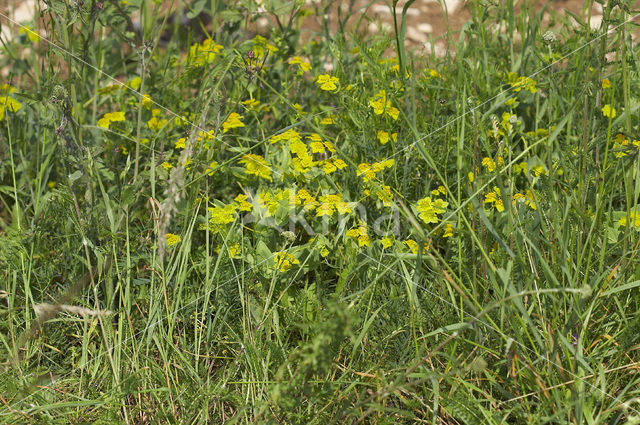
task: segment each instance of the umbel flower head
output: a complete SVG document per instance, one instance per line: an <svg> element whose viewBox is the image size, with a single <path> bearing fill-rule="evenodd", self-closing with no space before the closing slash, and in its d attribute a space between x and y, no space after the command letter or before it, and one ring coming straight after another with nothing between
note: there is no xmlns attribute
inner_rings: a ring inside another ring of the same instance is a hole
<svg viewBox="0 0 640 425"><path fill-rule="evenodd" d="M231 129L235 128L244 127L245 126L243 122L241 121L244 117L235 112L231 112L223 124L223 132L227 132Z"/></svg>
<svg viewBox="0 0 640 425"><path fill-rule="evenodd" d="M445 212L449 203L441 199L432 200L431 197L426 197L418 201L416 207L419 213L419 217L426 223L437 223L441 220L436 214L441 214Z"/></svg>
<svg viewBox="0 0 640 425"><path fill-rule="evenodd" d="M333 91L337 90L337 85L335 84L339 82L339 79L337 77L331 76L327 74L324 74L317 77L316 83L320 86L321 90L329 91Z"/></svg>
<svg viewBox="0 0 640 425"><path fill-rule="evenodd" d="M270 181L272 181L271 170L263 156L250 153L243 156L239 161L240 163L245 165L245 174L255 175Z"/></svg>
<svg viewBox="0 0 640 425"><path fill-rule="evenodd" d="M397 120L399 115L399 110L392 106L391 102L387 99L386 90L380 90L374 97L370 99L369 104L373 108L376 115L381 115L385 113L395 120Z"/></svg>

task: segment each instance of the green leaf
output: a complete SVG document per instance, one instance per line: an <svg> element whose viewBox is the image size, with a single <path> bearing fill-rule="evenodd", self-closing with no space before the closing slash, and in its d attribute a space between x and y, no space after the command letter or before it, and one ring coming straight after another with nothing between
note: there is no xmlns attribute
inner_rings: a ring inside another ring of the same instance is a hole
<svg viewBox="0 0 640 425"><path fill-rule="evenodd" d="M82 177L83 173L79 170L76 171L68 176L70 183L72 184L81 177Z"/></svg>
<svg viewBox="0 0 640 425"><path fill-rule="evenodd" d="M603 296L607 296L627 290L635 288L639 286L640 286L640 280L635 280L637 281L630 282L610 289L606 291L601 295Z"/></svg>

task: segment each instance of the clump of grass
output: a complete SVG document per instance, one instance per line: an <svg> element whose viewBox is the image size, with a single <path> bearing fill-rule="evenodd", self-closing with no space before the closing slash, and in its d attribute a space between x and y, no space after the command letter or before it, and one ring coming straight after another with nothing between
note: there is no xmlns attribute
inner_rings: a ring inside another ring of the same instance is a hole
<svg viewBox="0 0 640 425"><path fill-rule="evenodd" d="M600 29L591 29L581 16L558 18L553 28L527 2L518 13L512 0L503 5L469 2L472 21L448 39L458 40L445 57L422 57L404 49L402 13L393 33L367 37L350 32L343 15L335 25L296 2L268 4L263 11L245 0L234 3L221 2L167 5L156 2L50 2L41 12L45 19L6 43L0 66L11 71L1 88L0 201L0 295L1 421L8 423L223 423L635 423L638 413L637 348L640 222L637 55L627 2L608 2ZM182 32L168 16L183 11L209 32ZM253 33L261 13L274 23L272 32ZM317 33L303 32L318 18Z"/></svg>

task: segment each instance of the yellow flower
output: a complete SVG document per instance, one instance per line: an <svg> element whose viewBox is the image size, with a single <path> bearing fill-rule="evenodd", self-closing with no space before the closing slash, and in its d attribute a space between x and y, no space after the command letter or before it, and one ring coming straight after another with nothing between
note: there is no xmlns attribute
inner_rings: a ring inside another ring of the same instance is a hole
<svg viewBox="0 0 640 425"><path fill-rule="evenodd" d="M223 46L216 44L212 39L208 39L204 41L203 40L202 44L196 43L190 46L189 50L189 54L187 58L191 63L194 67L199 67L204 65L208 63L212 63L218 53L224 49Z"/></svg>
<svg viewBox="0 0 640 425"><path fill-rule="evenodd" d="M124 112L120 111L116 111L118 112L107 113L100 119L98 121L98 126L105 128L109 128L111 123L113 122L124 121L125 117Z"/></svg>
<svg viewBox="0 0 640 425"><path fill-rule="evenodd" d="M264 55L266 51L273 52L277 52L279 49L274 45L268 41L263 37L258 35L253 38L253 50L256 58L261 59Z"/></svg>
<svg viewBox="0 0 640 425"><path fill-rule="evenodd" d="M536 177L540 177L542 174L547 175L547 171L545 169L542 165L537 165L533 167L532 166L531 170Z"/></svg>
<svg viewBox="0 0 640 425"><path fill-rule="evenodd" d="M146 94L142 95L142 104L144 108L150 109L152 108L153 102L151 99L150 95Z"/></svg>
<svg viewBox="0 0 640 425"><path fill-rule="evenodd" d="M299 260L290 254L283 252L276 252L274 256L274 260L275 264L277 270L281 272L285 272L291 268L295 264L299 264Z"/></svg>
<svg viewBox="0 0 640 425"><path fill-rule="evenodd" d="M4 84L0 86L0 93L4 94L8 94L16 92L17 90L16 88L12 86L7 83Z"/></svg>
<svg viewBox="0 0 640 425"><path fill-rule="evenodd" d="M443 237L444 238L452 237L453 235L453 227L450 222L449 224L448 221L445 225Z"/></svg>
<svg viewBox="0 0 640 425"><path fill-rule="evenodd" d="M522 162L519 164L514 164L512 168L515 174L526 174L528 166L527 162Z"/></svg>
<svg viewBox="0 0 640 425"><path fill-rule="evenodd" d="M236 217L234 217L236 209L235 205L230 204L223 207L209 207L208 209L210 217L209 221L212 225L217 226L234 222Z"/></svg>
<svg viewBox="0 0 640 425"><path fill-rule="evenodd" d="M286 141L292 143L300 142L301 138L299 133L291 129L290 129L282 133L272 136L270 139L271 144L282 141ZM305 146L304 144L301 145Z"/></svg>
<svg viewBox="0 0 640 425"><path fill-rule="evenodd" d="M328 141L324 141L323 143L326 149L330 151L331 153L335 153L336 151L336 150L332 143Z"/></svg>
<svg viewBox="0 0 640 425"><path fill-rule="evenodd" d="M292 105L299 115L305 115L306 113L303 109L303 108L299 103L295 103Z"/></svg>
<svg viewBox="0 0 640 425"><path fill-rule="evenodd" d="M261 102L255 99L250 98L240 103L248 109L254 109L260 106Z"/></svg>
<svg viewBox="0 0 640 425"><path fill-rule="evenodd" d="M298 56L294 56L288 60L288 63L294 65L292 64L297 64L298 66L298 73L301 74L308 71L312 68L310 64L302 59L302 58Z"/></svg>
<svg viewBox="0 0 640 425"><path fill-rule="evenodd" d="M484 159L483 157L482 164L485 168L486 167L489 172L493 172L495 170L496 166L496 162L491 159L487 157L485 157Z"/></svg>
<svg viewBox="0 0 640 425"><path fill-rule="evenodd" d="M631 228L632 227L635 229L640 230L640 213L636 213L635 211L631 211L629 214ZM626 227L628 223L627 218L628 217L624 216L620 218L618 222L621 226Z"/></svg>
<svg viewBox="0 0 640 425"><path fill-rule="evenodd" d="M381 144L383 144L383 145L389 142L390 138L390 137L389 133L383 130L379 130L377 134L377 137Z"/></svg>
<svg viewBox="0 0 640 425"><path fill-rule="evenodd" d="M241 121L244 117L235 112L231 112L233 113L230 113L226 120L223 124L223 132L226 132L225 133L231 129L236 128L243 127L245 126L243 122Z"/></svg>
<svg viewBox="0 0 640 425"><path fill-rule="evenodd" d="M369 100L369 105L373 108L376 115L381 115L386 112L390 116L396 121L399 115L399 110L391 105L391 102L387 98L385 90L380 90L374 97Z"/></svg>
<svg viewBox="0 0 640 425"><path fill-rule="evenodd" d="M615 118L616 116L616 111L611 105L607 104L602 108L602 110L603 116L606 117L611 118Z"/></svg>
<svg viewBox="0 0 640 425"><path fill-rule="evenodd" d="M325 174L330 174L336 171L337 171L337 167L329 160L328 160L323 163L323 170Z"/></svg>
<svg viewBox="0 0 640 425"><path fill-rule="evenodd" d="M320 254L323 258L326 258L330 253L330 252L326 247L322 247Z"/></svg>
<svg viewBox="0 0 640 425"><path fill-rule="evenodd" d="M380 241L383 248L386 248L384 249L391 247L393 243L391 238L386 236L384 237L382 237Z"/></svg>
<svg viewBox="0 0 640 425"><path fill-rule="evenodd" d="M605 77L602 81L602 87L603 89L607 89L612 87L610 80L606 78Z"/></svg>
<svg viewBox="0 0 640 425"><path fill-rule="evenodd" d="M439 186L439 187L431 191L431 194L435 196L437 196L441 194L444 195L446 194L446 188L442 185Z"/></svg>
<svg viewBox="0 0 640 425"><path fill-rule="evenodd" d="M147 126L151 129L155 131L157 131L161 129L167 124L168 120L167 119L163 119L157 120L159 119L155 116L154 116L147 122Z"/></svg>
<svg viewBox="0 0 640 425"><path fill-rule="evenodd" d="M499 188L498 187L494 187L494 191L488 193L485 197L484 203L492 203L495 208L500 212L504 212L504 205L501 197L501 193Z"/></svg>
<svg viewBox="0 0 640 425"><path fill-rule="evenodd" d="M320 124L325 125L329 125L336 124L336 121L334 116L324 117L320 122Z"/></svg>
<svg viewBox="0 0 640 425"><path fill-rule="evenodd" d="M334 161L333 159L333 163L338 169L342 169L346 167L348 165L341 159L335 159Z"/></svg>
<svg viewBox="0 0 640 425"><path fill-rule="evenodd" d="M215 170L217 169L219 165L217 161L212 161L209 165L209 169L207 170L207 174L210 176L214 174Z"/></svg>
<svg viewBox="0 0 640 425"><path fill-rule="evenodd" d="M628 140L624 134L618 133L613 141L613 153L617 158L621 158L628 155L631 148L630 143L637 148L640 147L640 140Z"/></svg>
<svg viewBox="0 0 640 425"><path fill-rule="evenodd" d="M138 76L136 76L127 83L128 86L135 90L138 90L142 82L140 77Z"/></svg>
<svg viewBox="0 0 640 425"><path fill-rule="evenodd" d="M160 165L167 170L171 169L172 167L173 169L173 165L171 163L164 161L166 162L164 162Z"/></svg>
<svg viewBox="0 0 640 425"><path fill-rule="evenodd" d="M426 223L437 223L440 219L436 214L441 214L445 212L449 203L441 199L436 199L432 201L431 197L427 197L422 199L418 200L416 207L419 213L419 217Z"/></svg>
<svg viewBox="0 0 640 425"><path fill-rule="evenodd" d="M441 78L441 76L439 72L433 69L428 69L427 71L429 75L427 76L430 78Z"/></svg>
<svg viewBox="0 0 640 425"><path fill-rule="evenodd" d="M533 210L537 210L537 205L536 207L535 201L533 197L533 193L528 189L527 189L524 194L520 193L518 193L514 194L513 199L513 204L516 204L516 202L523 202Z"/></svg>
<svg viewBox="0 0 640 425"><path fill-rule="evenodd" d="M19 30L19 34L21 34L26 33L29 40L34 43L39 42L41 38L38 33L35 32L29 28L25 26L21 26Z"/></svg>
<svg viewBox="0 0 640 425"><path fill-rule="evenodd" d="M324 74L317 77L316 83L319 84L321 89L327 91L333 91L337 89L337 85L335 84L339 82L339 78L331 76L327 74Z"/></svg>
<svg viewBox="0 0 640 425"><path fill-rule="evenodd" d="M316 216L319 217L323 216L327 216L331 217L335 211L335 207L329 203L325 202L321 204L316 208Z"/></svg>
<svg viewBox="0 0 640 425"><path fill-rule="evenodd" d="M315 153L324 153L324 145L323 143L318 141L313 141L315 142L311 142L309 146L310 147L312 152Z"/></svg>
<svg viewBox="0 0 640 425"><path fill-rule="evenodd" d="M415 241L411 239L406 239L405 243L409 248L413 254L417 254L418 252L418 243ZM425 243L423 248L422 253L425 254L429 248L428 244L426 243Z"/></svg>
<svg viewBox="0 0 640 425"><path fill-rule="evenodd" d="M358 244L360 247L365 246L370 246L370 240L366 226L362 225L358 227L351 229L346 232L346 236L356 239L358 239Z"/></svg>
<svg viewBox="0 0 640 425"><path fill-rule="evenodd" d="M307 208L312 209L317 205L316 199L305 189L299 189L296 195L293 202L297 205L302 205Z"/></svg>
<svg viewBox="0 0 640 425"><path fill-rule="evenodd" d="M186 146L186 139L184 138L179 138L175 145L175 148L180 149L184 149Z"/></svg>
<svg viewBox="0 0 640 425"><path fill-rule="evenodd" d="M537 93L536 82L530 78L525 76L519 76L515 73L509 72L507 79L508 83L513 87L515 92L518 92L524 89L532 93Z"/></svg>
<svg viewBox="0 0 640 425"><path fill-rule="evenodd" d="M10 97L4 96L0 96L0 122L4 118L5 108L12 112L17 112L22 107L21 103L14 99Z"/></svg>
<svg viewBox="0 0 640 425"><path fill-rule="evenodd" d="M238 205L238 209L241 211L251 211L252 209L252 204L247 201L248 197L246 195L242 194L238 194L234 199Z"/></svg>
<svg viewBox="0 0 640 425"><path fill-rule="evenodd" d="M230 257L235 258L241 253L241 245L238 243L233 243L229 249L229 253Z"/></svg>
<svg viewBox="0 0 640 425"><path fill-rule="evenodd" d="M170 233L166 233L165 236L166 242L168 246L172 246L180 242L181 240L180 236L175 234Z"/></svg>
<svg viewBox="0 0 640 425"><path fill-rule="evenodd" d="M238 161L246 166L245 173L258 176L267 180L272 181L271 170L263 156L250 153L242 156L243 157Z"/></svg>

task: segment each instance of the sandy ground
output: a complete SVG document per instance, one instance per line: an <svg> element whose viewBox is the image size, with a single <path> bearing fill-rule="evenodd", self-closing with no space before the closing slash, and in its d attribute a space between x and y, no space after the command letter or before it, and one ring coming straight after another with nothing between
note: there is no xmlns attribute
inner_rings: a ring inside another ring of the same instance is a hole
<svg viewBox="0 0 640 425"><path fill-rule="evenodd" d="M470 9L480 3L476 0L415 0L406 12L407 24L405 43L407 47L428 52L434 50L436 54L441 55L447 50L447 39L457 40L456 32L471 18ZM390 6L391 0L340 0L333 2L333 6L324 11L322 5L327 4L327 0L305 0L305 5L308 9L321 11L321 15L326 13L332 27L337 28L339 16L347 16L346 23L354 30L358 24L358 31L376 33L393 30L393 15ZM588 2L584 0L526 0L532 2L538 11L547 6L545 21L550 22L555 14L564 15L565 9L587 20L590 13L585 6ZM37 0L0 0L0 13L7 16L20 23L26 23L33 20L33 15L36 8ZM2 37L6 40L16 35L18 27L3 16L0 16ZM595 2L590 15L590 25L595 28L599 26L602 18L602 7ZM305 20L304 29L311 33L319 28L323 16L311 16ZM270 25L268 18L262 18L259 22L260 31L268 31ZM400 19L402 8L408 0L399 0L396 12ZM504 4L506 0L484 0L485 3L490 2ZM518 6L526 2L522 0L516 2ZM264 0L256 0L259 4ZM636 5L640 4L637 0Z"/></svg>

